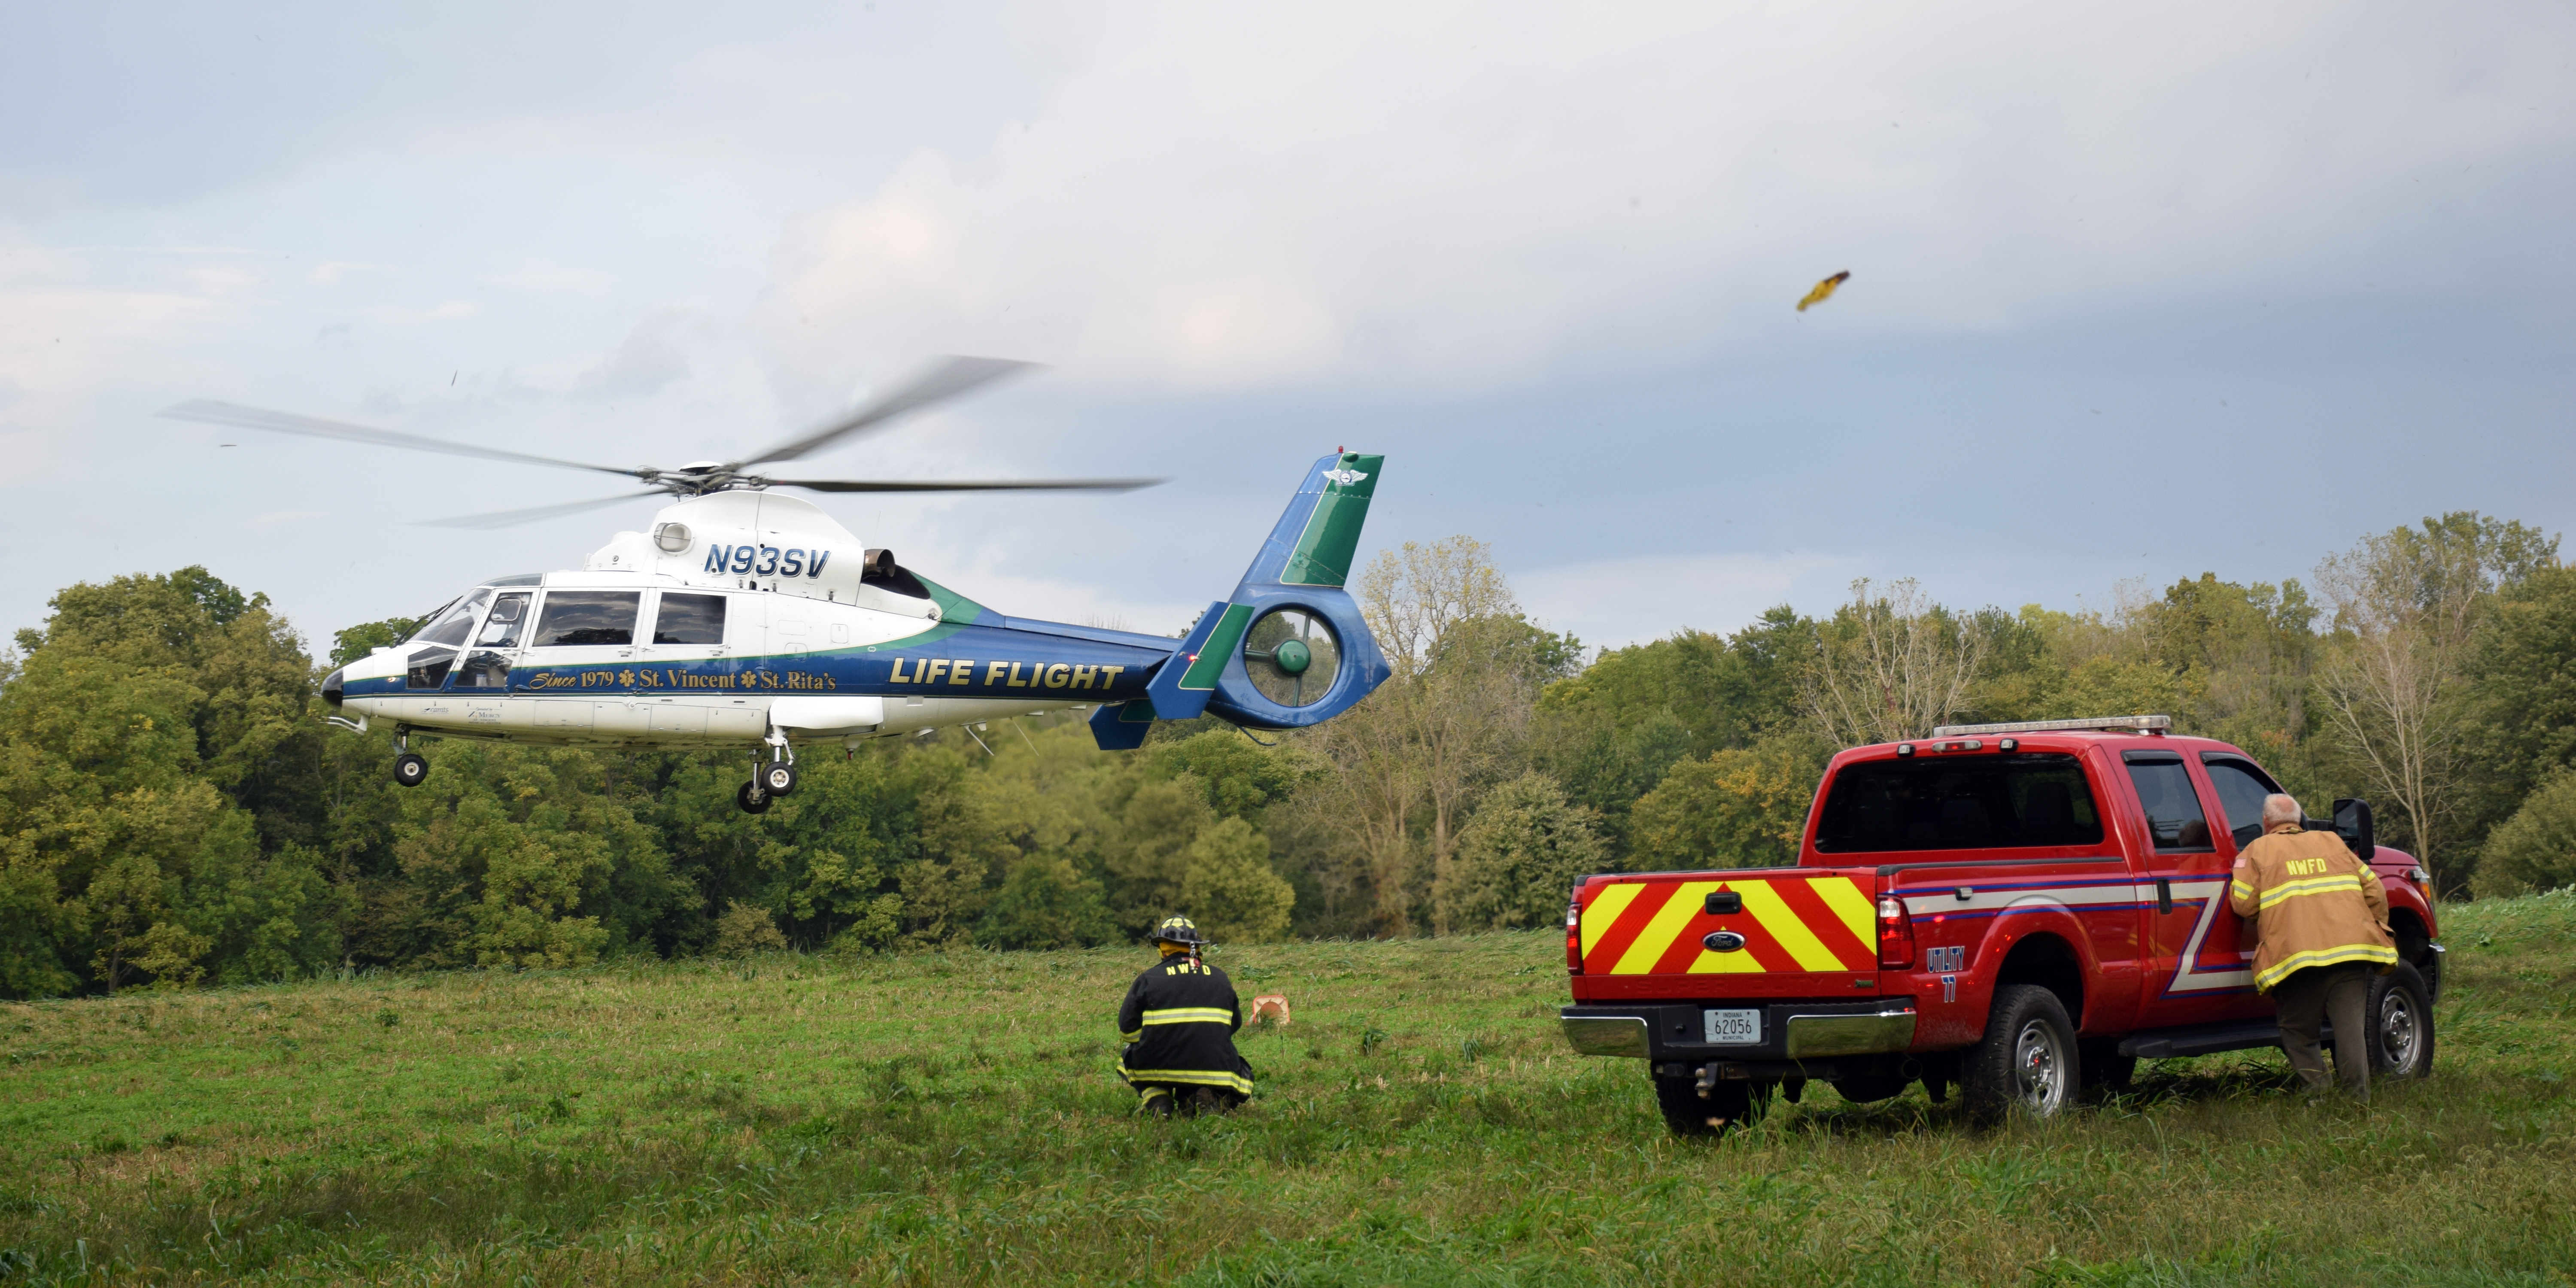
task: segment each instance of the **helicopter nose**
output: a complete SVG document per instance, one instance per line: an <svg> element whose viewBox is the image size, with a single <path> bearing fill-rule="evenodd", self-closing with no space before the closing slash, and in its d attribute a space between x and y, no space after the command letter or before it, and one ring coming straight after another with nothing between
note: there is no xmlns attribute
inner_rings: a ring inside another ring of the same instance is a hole
<svg viewBox="0 0 2576 1288"><path fill-rule="evenodd" d="M321 695L328 705L336 709L342 705L344 694L343 676L345 668L331 672L322 682Z"/></svg>

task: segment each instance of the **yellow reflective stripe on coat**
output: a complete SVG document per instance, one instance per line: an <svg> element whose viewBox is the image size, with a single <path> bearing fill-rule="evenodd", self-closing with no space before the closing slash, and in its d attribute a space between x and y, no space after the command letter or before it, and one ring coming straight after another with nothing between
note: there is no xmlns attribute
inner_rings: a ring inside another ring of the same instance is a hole
<svg viewBox="0 0 2576 1288"><path fill-rule="evenodd" d="M1141 1041L1143 1035L1141 1026L1137 1030L1121 1032L1120 1037L1123 1042L1134 1043Z"/></svg>
<svg viewBox="0 0 2576 1288"><path fill-rule="evenodd" d="M2257 909L2268 909L2288 899L2311 895L2344 892L2358 893L2361 888L2359 876L2347 874L2306 878L2290 881L2264 891Z"/></svg>
<svg viewBox="0 0 2576 1288"><path fill-rule="evenodd" d="M1248 1078L1230 1072L1195 1070L1122 1069L1122 1075L1129 1083L1152 1082L1225 1087L1247 1095L1253 1091L1253 1082Z"/></svg>
<svg viewBox="0 0 2576 1288"><path fill-rule="evenodd" d="M2357 962L2393 965L2399 960L2394 948L2371 944L2351 944L2337 947L2305 951L2287 956L2264 971L2256 980L2257 992L2267 992L2282 979L2301 969Z"/></svg>
<svg viewBox="0 0 2576 1288"><path fill-rule="evenodd" d="M1190 1008L1172 1008L1143 1011L1141 1023L1146 1026L1169 1024L1207 1022L1229 1024L1233 1023L1234 1013L1226 1008L1194 1007Z"/></svg>

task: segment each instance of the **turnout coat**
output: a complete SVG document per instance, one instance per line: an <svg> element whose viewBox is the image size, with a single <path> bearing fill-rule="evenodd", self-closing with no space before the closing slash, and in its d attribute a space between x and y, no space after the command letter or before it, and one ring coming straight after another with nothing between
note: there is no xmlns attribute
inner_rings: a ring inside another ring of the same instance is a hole
<svg viewBox="0 0 2576 1288"><path fill-rule="evenodd" d="M2259 938L2253 963L2257 993L2268 993L2282 980L2300 969L2356 962L2372 964L2386 974L2399 959L2389 927L2386 895L2378 876L2331 832L2307 832L2292 824L2286 824L2246 845L2231 874L2230 905L2239 916L2255 920Z"/></svg>
<svg viewBox="0 0 2576 1288"><path fill-rule="evenodd" d="M1210 1086L1248 1096L1253 1089L1252 1068L1235 1049L1232 1036L1243 1024L1238 996L1223 971L1187 955L1176 954L1143 971L1133 982L1120 1009L1117 1025L1126 1044L1121 1074L1133 1086Z"/></svg>

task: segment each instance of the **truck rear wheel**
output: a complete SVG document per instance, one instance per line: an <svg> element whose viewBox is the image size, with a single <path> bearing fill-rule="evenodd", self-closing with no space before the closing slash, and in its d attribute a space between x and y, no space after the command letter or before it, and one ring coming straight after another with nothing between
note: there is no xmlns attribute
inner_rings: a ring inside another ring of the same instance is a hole
<svg viewBox="0 0 2576 1288"><path fill-rule="evenodd" d="M2055 993L2035 985L2009 985L1996 989L1983 1038L1962 1055L1962 1098L1970 1120L1981 1127L1995 1125L2016 1109L2036 1117L2052 1116L2070 1103L2081 1081L2081 1061L2072 1023Z"/></svg>
<svg viewBox="0 0 2576 1288"><path fill-rule="evenodd" d="M2364 1014L2373 1027L2369 1066L2373 1079L2412 1079L2430 1076L2436 1040L2428 991L2419 973L2411 964L2400 963L2391 974L2371 978Z"/></svg>
<svg viewBox="0 0 2576 1288"><path fill-rule="evenodd" d="M1699 1093L1695 1078L1670 1078L1658 1076L1653 1078L1658 1105L1669 1131L1676 1136L1711 1136L1731 1128L1750 1125L1767 1107L1775 1085L1733 1081L1718 1081L1704 1099Z"/></svg>

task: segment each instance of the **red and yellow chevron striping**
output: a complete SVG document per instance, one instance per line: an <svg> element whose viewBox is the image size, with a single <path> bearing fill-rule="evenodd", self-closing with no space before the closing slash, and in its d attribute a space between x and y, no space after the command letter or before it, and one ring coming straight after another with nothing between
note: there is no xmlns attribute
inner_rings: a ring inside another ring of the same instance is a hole
<svg viewBox="0 0 2576 1288"><path fill-rule="evenodd" d="M1866 971L1877 967L1873 900L1857 881L1843 876L1641 880L1608 884L1584 907L1579 928L1585 975ZM1722 954L1702 946L1705 935L1720 929L1744 935L1746 947ZM1706 912L1706 895L1731 890L1741 895L1742 912L1716 915Z"/></svg>

